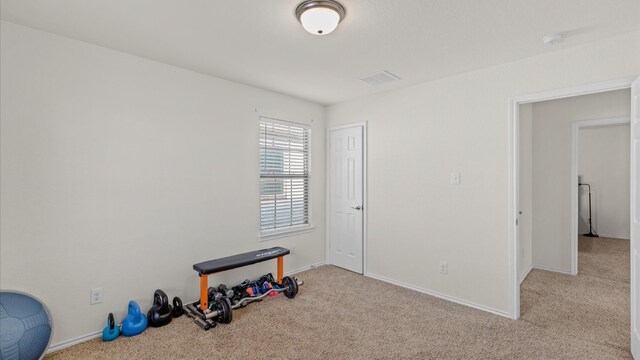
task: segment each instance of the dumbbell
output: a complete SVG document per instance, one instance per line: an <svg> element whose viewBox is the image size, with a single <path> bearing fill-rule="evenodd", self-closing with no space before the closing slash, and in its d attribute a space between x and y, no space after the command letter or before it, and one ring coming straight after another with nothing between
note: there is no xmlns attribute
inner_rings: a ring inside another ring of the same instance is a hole
<svg viewBox="0 0 640 360"><path fill-rule="evenodd" d="M298 292L298 290L299 284L297 279L292 277L286 276L285 276L282 281L282 285L285 289L284 294L287 298L292 299L295 297Z"/></svg>
<svg viewBox="0 0 640 360"><path fill-rule="evenodd" d="M260 294L260 289L257 285L254 285L247 287L245 291L250 296L256 296Z"/></svg>
<svg viewBox="0 0 640 360"><path fill-rule="evenodd" d="M232 298L231 299L232 303L234 303L234 304L242 300L245 296L245 289L240 286L234 286L232 289L234 293Z"/></svg>
<svg viewBox="0 0 640 360"><path fill-rule="evenodd" d="M259 290L261 294L262 294L266 293L272 289L272 286L270 282L266 281L264 281L260 287Z"/></svg>
<svg viewBox="0 0 640 360"><path fill-rule="evenodd" d="M225 296L231 300L233 299L235 294L234 290L230 289L229 290L225 284L220 284L217 289L217 291Z"/></svg>
<svg viewBox="0 0 640 360"><path fill-rule="evenodd" d="M221 293L214 287L209 287L208 292L208 297L210 302L213 302L218 301L225 295Z"/></svg>
<svg viewBox="0 0 640 360"><path fill-rule="evenodd" d="M255 282L260 286L263 286L265 282L271 283L275 282L275 279L274 279L272 274L270 273L267 274L262 276Z"/></svg>

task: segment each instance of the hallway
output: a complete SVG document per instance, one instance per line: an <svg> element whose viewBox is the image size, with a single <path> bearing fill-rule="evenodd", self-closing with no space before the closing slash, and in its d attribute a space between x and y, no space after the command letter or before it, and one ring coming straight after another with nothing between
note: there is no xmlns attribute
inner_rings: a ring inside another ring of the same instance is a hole
<svg viewBox="0 0 640 360"><path fill-rule="evenodd" d="M631 358L630 349L630 266L629 241L620 239L579 237L579 274L575 276L533 269L521 285L521 320L544 329L548 333L563 337L569 336L586 341L592 346L610 349L611 358L620 358L621 354L628 354L626 358Z"/></svg>

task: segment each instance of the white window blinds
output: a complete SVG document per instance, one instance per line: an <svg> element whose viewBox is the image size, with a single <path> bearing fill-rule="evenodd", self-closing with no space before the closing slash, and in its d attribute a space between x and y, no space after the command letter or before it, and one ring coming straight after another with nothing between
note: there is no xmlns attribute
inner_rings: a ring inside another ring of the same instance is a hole
<svg viewBox="0 0 640 360"><path fill-rule="evenodd" d="M260 225L261 231L265 231L295 227L303 225L309 225L309 199L310 163L310 128L305 125L264 118L260 118L260 196L261 200L260 217Z"/></svg>

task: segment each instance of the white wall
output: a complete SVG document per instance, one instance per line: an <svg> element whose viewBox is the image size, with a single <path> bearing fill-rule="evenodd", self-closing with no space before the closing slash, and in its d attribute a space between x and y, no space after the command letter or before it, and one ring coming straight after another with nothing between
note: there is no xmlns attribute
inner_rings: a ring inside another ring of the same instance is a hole
<svg viewBox="0 0 640 360"><path fill-rule="evenodd" d="M521 281L525 278L532 266L532 217L533 213L532 198L532 163L533 159L532 138L532 116L533 104L520 105L519 114L520 114L519 129L519 196L518 237L520 247L518 277Z"/></svg>
<svg viewBox="0 0 640 360"><path fill-rule="evenodd" d="M109 312L114 312L118 321L124 316L129 299L137 300L145 312L151 304L154 289L162 288L171 296L193 301L198 297L198 279L191 265L201 261L273 246L297 246L297 253L285 258L285 272L325 261L324 221L324 107L300 100L204 75L8 23L1 22L1 186L0 281L2 288L26 291L42 299L52 310L55 327L53 345L102 329ZM312 233L259 243L258 115L312 124L312 218L316 229ZM275 261L210 277L210 284L231 283L275 270ZM89 291L96 287L104 287L104 304L89 306Z"/></svg>
<svg viewBox="0 0 640 360"><path fill-rule="evenodd" d="M368 121L368 224L368 271L372 274L456 299L504 314L509 312L509 164L509 134L508 101L510 97L640 74L640 33L636 32L536 57L350 101L328 107L327 126ZM450 185L449 176L452 171L461 171L461 185ZM438 273L439 261L449 261L448 276Z"/></svg>
<svg viewBox="0 0 640 360"><path fill-rule="evenodd" d="M611 92L533 103L533 209L533 266L563 272L571 272L571 134L573 121L625 116L630 115L630 90L620 90Z"/></svg>
<svg viewBox="0 0 640 360"><path fill-rule="evenodd" d="M588 127L579 129L578 146L578 170L583 182L591 184L592 200L592 217L594 226L600 236L630 239L630 124L624 124L606 126ZM580 216L586 220L589 216L587 187L582 187L580 197L581 201ZM584 233L589 231L588 225L581 229L579 233Z"/></svg>

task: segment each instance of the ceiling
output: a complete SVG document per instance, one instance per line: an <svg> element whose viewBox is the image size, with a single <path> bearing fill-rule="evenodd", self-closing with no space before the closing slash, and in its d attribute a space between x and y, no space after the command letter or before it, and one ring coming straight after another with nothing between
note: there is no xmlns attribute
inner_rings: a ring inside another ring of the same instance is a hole
<svg viewBox="0 0 640 360"><path fill-rule="evenodd" d="M406 86L607 38L640 29L640 0L340 0L348 13L336 31L326 36L314 36L304 31L293 14L300 0L40 0L1 0L0 17L5 20L188 69L298 97L322 104L331 104L374 93ZM368 85L358 79L385 70L401 77L400 81L377 86ZM542 37L552 32L565 32L569 35L563 45L543 46Z"/></svg>

